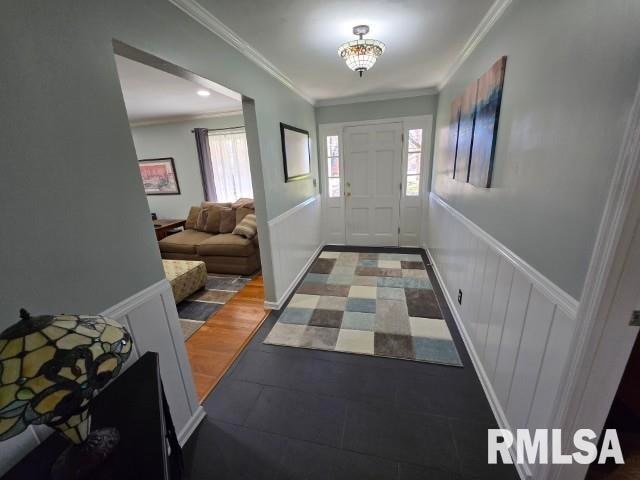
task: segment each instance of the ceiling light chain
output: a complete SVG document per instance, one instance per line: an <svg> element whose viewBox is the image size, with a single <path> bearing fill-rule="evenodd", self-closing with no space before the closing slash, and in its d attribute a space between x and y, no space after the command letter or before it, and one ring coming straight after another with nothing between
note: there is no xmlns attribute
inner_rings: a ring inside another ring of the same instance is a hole
<svg viewBox="0 0 640 480"><path fill-rule="evenodd" d="M385 44L379 40L369 39L363 39L363 36L369 33L369 25L359 25L352 28L354 35L360 36L358 40L347 42L341 45L338 50L339 56L344 59L348 67L352 70L359 73L361 78L364 72L372 68L378 59L384 52L386 48Z"/></svg>

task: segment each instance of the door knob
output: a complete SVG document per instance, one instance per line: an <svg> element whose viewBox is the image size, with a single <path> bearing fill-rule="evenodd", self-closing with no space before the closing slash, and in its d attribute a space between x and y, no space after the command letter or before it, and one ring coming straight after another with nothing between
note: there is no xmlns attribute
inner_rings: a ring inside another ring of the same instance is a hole
<svg viewBox="0 0 640 480"><path fill-rule="evenodd" d="M348 197L352 196L351 195L351 192L347 192L346 195Z"/></svg>

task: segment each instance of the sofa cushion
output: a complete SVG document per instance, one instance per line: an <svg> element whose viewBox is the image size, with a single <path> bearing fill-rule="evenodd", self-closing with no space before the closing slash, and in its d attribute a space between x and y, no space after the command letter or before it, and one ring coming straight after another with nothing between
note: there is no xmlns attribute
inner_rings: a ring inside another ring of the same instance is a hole
<svg viewBox="0 0 640 480"><path fill-rule="evenodd" d="M196 246L210 238L211 234L190 229L188 229L172 235L170 235L159 241L160 252L191 254L196 254Z"/></svg>
<svg viewBox="0 0 640 480"><path fill-rule="evenodd" d="M255 214L255 210L245 207L240 207L235 210L236 214L236 225L237 225L249 214Z"/></svg>
<svg viewBox="0 0 640 480"><path fill-rule="evenodd" d="M210 209L206 208L201 208L197 218L196 225L193 229L201 231L206 231L206 227Z"/></svg>
<svg viewBox="0 0 640 480"><path fill-rule="evenodd" d="M254 204L254 200L250 198L239 198L231 205L233 209L238 209L244 207L253 210L255 209Z"/></svg>
<svg viewBox="0 0 640 480"><path fill-rule="evenodd" d="M200 206L201 208L220 207L231 207L233 203L229 202L209 202L203 201Z"/></svg>
<svg viewBox="0 0 640 480"><path fill-rule="evenodd" d="M219 232L222 234L227 233L231 233L235 227L236 223L236 216L235 212L232 208L228 207L220 208L220 219Z"/></svg>
<svg viewBox="0 0 640 480"><path fill-rule="evenodd" d="M189 211L188 216L186 220L185 227L185 229L193 229L196 227L201 208L196 206L192 206Z"/></svg>
<svg viewBox="0 0 640 480"><path fill-rule="evenodd" d="M207 218L206 223L203 230L209 233L215 234L219 233L220 221L220 207L216 206L210 206L206 208L207 214Z"/></svg>
<svg viewBox="0 0 640 480"><path fill-rule="evenodd" d="M250 240L241 236L229 233L225 234L220 234L212 236L198 245L196 250L199 256L241 256L249 256L256 252L255 244Z"/></svg>

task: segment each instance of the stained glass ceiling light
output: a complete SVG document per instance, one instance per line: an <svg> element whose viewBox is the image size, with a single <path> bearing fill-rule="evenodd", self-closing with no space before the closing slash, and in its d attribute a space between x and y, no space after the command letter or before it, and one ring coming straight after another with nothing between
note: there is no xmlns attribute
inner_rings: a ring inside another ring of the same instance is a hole
<svg viewBox="0 0 640 480"><path fill-rule="evenodd" d="M382 56L386 48L384 43L378 40L370 39L363 39L363 36L369 33L369 25L359 25L352 28L355 35L359 36L359 39L344 43L339 47L338 52L339 56L344 59L348 67L352 70L359 73L361 78L364 72L370 70L376 62L378 57Z"/></svg>

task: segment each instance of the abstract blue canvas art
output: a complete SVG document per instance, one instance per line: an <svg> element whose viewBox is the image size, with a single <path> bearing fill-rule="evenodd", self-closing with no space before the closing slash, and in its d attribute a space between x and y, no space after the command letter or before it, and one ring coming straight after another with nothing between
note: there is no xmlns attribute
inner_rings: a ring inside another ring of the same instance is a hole
<svg viewBox="0 0 640 480"><path fill-rule="evenodd" d="M456 157L458 141L458 132L460 116L460 110L462 101L462 97L460 96L452 101L448 130L447 143L446 147L447 149L447 162L448 174L453 176L455 179L456 168L455 170L456 162Z"/></svg>
<svg viewBox="0 0 640 480"><path fill-rule="evenodd" d="M491 183L500 110L507 57L502 57L484 74L480 78L477 83L477 93L475 109L475 118L470 166L468 180L472 184L478 187L489 188Z"/></svg>
<svg viewBox="0 0 640 480"><path fill-rule="evenodd" d="M468 86L463 95L462 98L458 131L458 140L455 164L455 170L454 179L467 183L468 179L474 128L475 112L477 88L477 81L474 81Z"/></svg>

